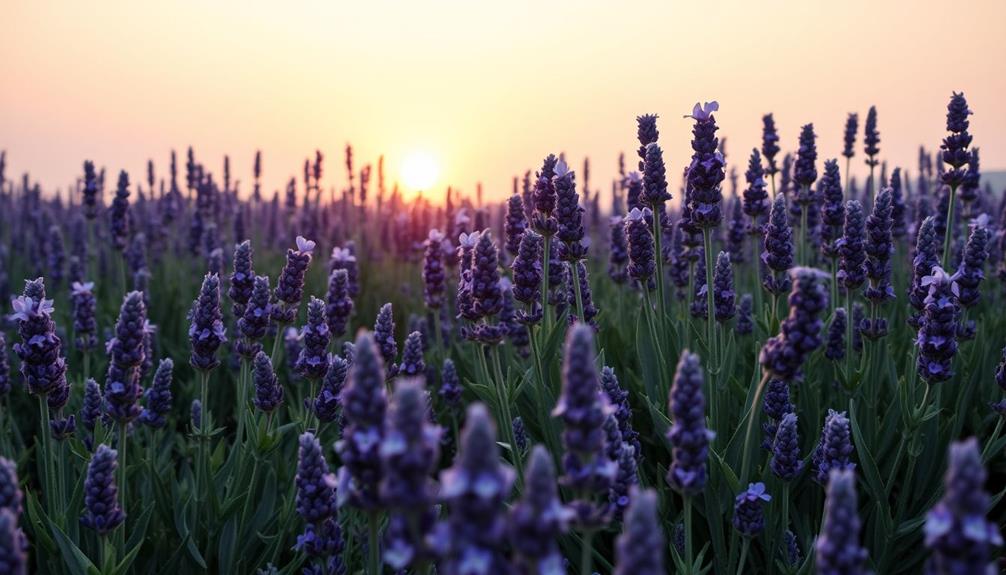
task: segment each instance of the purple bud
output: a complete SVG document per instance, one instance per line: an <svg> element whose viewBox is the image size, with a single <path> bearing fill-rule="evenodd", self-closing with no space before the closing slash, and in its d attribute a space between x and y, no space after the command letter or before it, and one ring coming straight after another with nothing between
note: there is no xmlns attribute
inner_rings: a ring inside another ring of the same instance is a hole
<svg viewBox="0 0 1006 575"><path fill-rule="evenodd" d="M759 359L764 370L773 377L789 382L797 378L807 357L821 345L821 332L823 323L819 316L828 306L828 292L825 283L827 277L823 272L810 268L794 268L792 273L793 287L788 299L789 315L780 325L780 333L766 342L762 348Z"/></svg>
<svg viewBox="0 0 1006 575"><path fill-rule="evenodd" d="M692 496L699 494L704 490L707 480L708 446L714 435L705 425L705 399L702 391L703 381L703 372L698 355L685 350L680 357L669 397L669 411L674 422L667 435L672 447L672 462L667 475L667 480L671 487L683 495Z"/></svg>
<svg viewBox="0 0 1006 575"><path fill-rule="evenodd" d="M663 532L658 516L659 507L656 492L652 489L640 490L636 489L631 496L632 502L627 510L622 533L616 540L616 562L613 573L617 575L661 575L666 573L664 565L665 543Z"/></svg>
<svg viewBox="0 0 1006 575"><path fill-rule="evenodd" d="M165 415L170 412L172 400L171 386L173 377L173 361L169 358L161 360L155 373L151 387L145 392L146 406L140 416L140 421L151 428L160 428L166 425Z"/></svg>
<svg viewBox="0 0 1006 575"><path fill-rule="evenodd" d="M525 475L526 485L521 498L512 508L509 516L508 529L511 544L517 557L517 562L530 572L551 572L548 567L562 567L562 556L559 550L557 538L567 532L572 512L561 503L556 485L555 470L551 456L545 448L539 445L532 450Z"/></svg>
<svg viewBox="0 0 1006 575"><path fill-rule="evenodd" d="M771 501L771 496L767 494L764 483L749 483L747 490L737 495L735 499L734 514L732 521L733 526L745 537L754 537L764 531L765 523L763 506L765 502Z"/></svg>
<svg viewBox="0 0 1006 575"><path fill-rule="evenodd" d="M846 121L844 133L844 146L842 155L847 158L852 158L855 154L854 149L856 137L858 130L858 114L854 113L849 113Z"/></svg>
<svg viewBox="0 0 1006 575"><path fill-rule="evenodd" d="M773 473L783 481L793 481L799 475L803 468L803 462L800 452L799 439L797 427L797 416L793 413L786 413L779 424L772 445L772 457L770 461L770 467Z"/></svg>
<svg viewBox="0 0 1006 575"><path fill-rule="evenodd" d="M254 357L252 377L255 390L253 402L256 408L264 412L269 413L276 409L283 401L284 391L278 381L270 357L260 350Z"/></svg>
<svg viewBox="0 0 1006 575"><path fill-rule="evenodd" d="M378 348L373 336L366 332L361 332L356 341L355 352L348 383L341 393L341 400L345 425L341 440L336 443L336 449L343 464L339 471L339 495L340 505L347 503L364 510L375 509L379 505L378 486L381 476L381 466L379 451L384 429L386 405L384 368Z"/></svg>
<svg viewBox="0 0 1006 575"><path fill-rule="evenodd" d="M227 342L220 304L220 284L218 275L208 274L204 278L198 298L194 301L190 314L190 325L188 334L191 348L190 363L195 369L206 372L213 369L219 365L216 353L222 343Z"/></svg>
<svg viewBox="0 0 1006 575"><path fill-rule="evenodd" d="M336 482L335 477L330 471L318 440L310 431L300 435L297 472L295 483L297 488L296 507L298 514L308 523L317 524L336 514L335 494Z"/></svg>
<svg viewBox="0 0 1006 575"><path fill-rule="evenodd" d="M836 470L855 470L855 464L850 460L855 448L852 443L850 422L845 412L837 412L830 409L825 420L820 441L812 455L811 462L811 472L815 480L825 486L831 471Z"/></svg>
<svg viewBox="0 0 1006 575"><path fill-rule="evenodd" d="M854 471L847 469L839 469L831 472L820 533L815 544L817 573L831 575L863 575L867 573L865 566L868 551L859 544L861 525L859 516Z"/></svg>
<svg viewBox="0 0 1006 575"><path fill-rule="evenodd" d="M115 480L117 465L117 452L106 445L101 443L96 450L88 466L84 486L84 502L85 510L80 520L81 524L96 531L99 536L104 536L111 532L125 520L125 515L119 505L117 498L118 491Z"/></svg>

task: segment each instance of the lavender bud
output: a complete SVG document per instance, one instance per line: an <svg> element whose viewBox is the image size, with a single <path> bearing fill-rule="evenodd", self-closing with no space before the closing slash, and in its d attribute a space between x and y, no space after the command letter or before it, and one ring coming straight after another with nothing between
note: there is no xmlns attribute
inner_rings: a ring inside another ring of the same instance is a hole
<svg viewBox="0 0 1006 575"><path fill-rule="evenodd" d="M668 471L667 480L671 487L685 496L695 496L703 491L707 481L708 446L715 434L705 427L705 399L702 391L703 373L698 355L685 350L680 357L669 397L669 411L672 415L673 424L667 436L672 446L672 463Z"/></svg>
<svg viewBox="0 0 1006 575"><path fill-rule="evenodd" d="M427 307L432 310L437 310L443 306L446 289L446 273L443 260L443 247L444 235L434 228L429 233L428 238L425 243L424 263L422 273L422 277L424 284L424 300Z"/></svg>
<svg viewBox="0 0 1006 575"><path fill-rule="evenodd" d="M661 575L665 573L664 562L665 544L663 532L658 516L658 502L656 493L653 489L637 490L631 496L632 502L627 510L622 534L616 539L616 562L613 573L617 575Z"/></svg>
<svg viewBox="0 0 1006 575"><path fill-rule="evenodd" d="M284 392L274 371L270 357L260 350L254 357L252 377L255 390L253 402L257 409L266 413L270 413L282 403Z"/></svg>
<svg viewBox="0 0 1006 575"><path fill-rule="evenodd" d="M875 106L871 106L868 112L865 124L864 133L864 151L867 157L866 164L871 167L877 165L878 161L875 157L879 152L879 144L880 140L879 133L877 129L877 114Z"/></svg>
<svg viewBox="0 0 1006 575"><path fill-rule="evenodd" d="M155 373L151 387L145 392L146 406L140 416L140 421L151 428L163 428L166 424L165 415L170 412L172 400L171 386L173 377L173 361L169 358L161 360ZM91 428L93 431L93 419Z"/></svg>
<svg viewBox="0 0 1006 575"><path fill-rule="evenodd" d="M380 309L375 322L373 337L379 347L384 366L389 366L392 376L396 370L395 363L398 353L397 344L394 337L395 327L393 316L393 309L391 303L385 303Z"/></svg>
<svg viewBox="0 0 1006 575"><path fill-rule="evenodd" d="M989 254L988 250L989 232L983 225L977 224L972 227L971 233L965 247L962 263L951 278L959 287L959 304L965 308L971 308L978 304L981 298L980 284L984 278L984 265Z"/></svg>
<svg viewBox="0 0 1006 575"><path fill-rule="evenodd" d="M336 443L336 449L343 464L339 471L339 497L340 505L347 503L364 510L375 509L379 506L378 487L381 477L381 466L379 450L384 433L386 402L384 385L385 377L383 363L373 336L366 332L361 332L356 341L354 358L350 371L348 383L341 393L341 400L345 425L341 440Z"/></svg>
<svg viewBox="0 0 1006 575"><path fill-rule="evenodd" d="M692 130L693 137L691 144L693 151L691 163L687 170L687 186L690 194L689 203L691 210L691 222L701 228L710 228L718 226L722 218L720 208L722 197L720 186L725 176L723 155L719 151L719 141L715 134L718 129L712 112L718 111L718 103L710 102L701 107L697 102L690 117L696 120Z"/></svg>
<svg viewBox="0 0 1006 575"><path fill-rule="evenodd" d="M855 475L851 469L839 469L831 472L820 533L815 544L817 573L827 575L863 575L867 572L864 566L867 559L867 550L859 545L861 523L858 513L858 505L855 487Z"/></svg>
<svg viewBox="0 0 1006 575"><path fill-rule="evenodd" d="M854 291L861 287L866 279L866 254L864 242L865 232L862 205L857 200L848 200L846 207L846 212L843 236L835 243L840 253L839 269L837 275L837 281L849 291Z"/></svg>
<svg viewBox="0 0 1006 575"><path fill-rule="evenodd" d="M734 513L732 524L744 537L755 537L764 531L765 523L763 503L771 500L771 496L767 494L764 483L749 483L747 490L737 495L735 499Z"/></svg>
<svg viewBox="0 0 1006 575"><path fill-rule="evenodd" d="M288 324L292 322L303 297L304 279L307 270L312 258L312 252L316 244L302 236L297 236L297 249L288 249L286 255L286 262L278 279L274 294L280 305L274 307L272 311L274 322L281 324Z"/></svg>
<svg viewBox="0 0 1006 575"><path fill-rule="evenodd" d="M402 361L399 367L398 375L408 377L421 377L425 376L426 370L426 365L424 360L423 343L423 335L418 331L414 331L408 335L405 343L402 356Z"/></svg>
<svg viewBox="0 0 1006 575"><path fill-rule="evenodd" d="M787 413L781 419L772 444L772 457L770 461L770 467L773 473L783 481L793 481L799 475L803 468L803 461L800 454L799 438L797 427L797 416L793 413Z"/></svg>
<svg viewBox="0 0 1006 575"><path fill-rule="evenodd" d="M739 335L748 335L752 333L754 329L753 312L753 299L751 294L744 293L741 297L738 308L737 319L735 326L735 332Z"/></svg>
<svg viewBox="0 0 1006 575"><path fill-rule="evenodd" d="M252 297L256 277L253 270L252 249L250 240L245 240L236 246L233 258L233 272L230 277L230 284L228 295L234 306L234 314L238 317L243 316L245 307Z"/></svg>
<svg viewBox="0 0 1006 575"><path fill-rule="evenodd" d="M779 171L775 159L780 150L778 144L779 138L774 121L773 115L771 113L763 116L762 154L766 157L766 173L771 176Z"/></svg>
<svg viewBox="0 0 1006 575"><path fill-rule="evenodd" d="M216 356L216 352L222 343L226 342L226 335L220 307L220 284L218 275L207 274L204 278L198 298L194 301L190 315L190 325L188 333L191 348L190 363L195 369L205 372L214 369L220 363Z"/></svg>
<svg viewBox="0 0 1006 575"><path fill-rule="evenodd" d="M641 211L637 208L632 208L625 220L625 234L628 239L628 253L629 257L628 274L641 286L648 286L649 280L653 276L655 268L654 249L654 240L646 219L652 215L648 208Z"/></svg>
<svg viewBox="0 0 1006 575"><path fill-rule="evenodd" d="M238 320L238 328L242 338L246 340L239 348L244 357L253 357L260 347L258 343L266 334L269 325L270 311L271 306L269 302L270 283L268 276L255 276L251 298L245 307L243 316Z"/></svg>
<svg viewBox="0 0 1006 575"><path fill-rule="evenodd" d="M99 536L104 536L111 532L125 520L125 515L118 503L117 495L118 491L115 480L117 465L117 452L106 445L101 443L96 450L88 466L84 486L84 500L85 510L80 520L81 524L96 531Z"/></svg>
<svg viewBox="0 0 1006 575"><path fill-rule="evenodd" d="M829 360L836 361L844 360L845 354L845 340L847 329L847 314L845 308L836 308L831 322L828 329L825 355Z"/></svg>
<svg viewBox="0 0 1006 575"><path fill-rule="evenodd" d="M771 293L778 295L789 289L789 281L785 274L793 265L793 242L792 233L786 212L786 201L784 195L778 194L775 199L772 208L768 225L766 226L764 242L764 249L761 255L762 262L773 272L775 277L770 276L765 279L765 288Z"/></svg>
<svg viewBox="0 0 1006 575"><path fill-rule="evenodd" d="M312 404L313 410L321 423L333 422L338 420L340 429L344 425L339 416L341 408L340 397L349 371L349 363L341 357L333 355L329 357L328 369L317 395ZM282 388L277 385L278 390Z"/></svg>
<svg viewBox="0 0 1006 575"><path fill-rule="evenodd" d="M457 410L460 405L462 394L461 384L453 360L446 358L443 363L440 388L438 394L452 412Z"/></svg>
<svg viewBox="0 0 1006 575"><path fill-rule="evenodd" d="M735 294L733 287L733 273L730 256L724 252L720 252L717 257L713 282L713 290L715 309L715 319L722 323L730 320L736 315Z"/></svg>
<svg viewBox="0 0 1006 575"><path fill-rule="evenodd" d="M822 272L809 268L795 268L792 273L793 287L788 299L790 312L787 318L782 321L779 334L768 340L762 348L759 359L764 370L773 377L789 382L794 380L799 374L806 359L821 343L821 332L823 323L819 316L828 306L828 292L825 283L826 275Z"/></svg>
<svg viewBox="0 0 1006 575"><path fill-rule="evenodd" d="M851 462L851 456L854 451L851 436L850 422L845 412L838 412L830 409L825 420L820 441L812 454L811 463L811 471L815 481L826 486L831 470L855 470L855 464Z"/></svg>
<svg viewBox="0 0 1006 575"><path fill-rule="evenodd" d="M510 541L519 564L529 572L553 572L551 568L561 568L562 558L557 542L558 537L566 533L572 512L561 503L556 485L555 470L551 456L545 448L539 445L532 450L525 475L527 482L520 501L513 506L509 516L508 529Z"/></svg>
<svg viewBox="0 0 1006 575"><path fill-rule="evenodd" d="M745 176L747 186L743 193L743 211L751 220L751 228L752 234L760 229L760 223L768 213L770 208L764 175L764 171L761 164L761 157L756 147L751 154Z"/></svg>
<svg viewBox="0 0 1006 575"><path fill-rule="evenodd" d="M296 361L295 369L300 376L309 380L320 380L328 369L327 349L331 339L325 313L326 307L323 301L312 296L309 303L307 313L307 323L302 327L301 334L304 345Z"/></svg>
<svg viewBox="0 0 1006 575"><path fill-rule="evenodd" d="M300 435L299 444L297 474L295 480L297 489L296 508L299 515L308 523L318 524L336 513L335 496L336 483L334 475L330 471L318 440L310 431Z"/></svg>
<svg viewBox="0 0 1006 575"><path fill-rule="evenodd" d="M354 303L349 293L349 277L346 269L335 270L330 274L328 283L326 316L331 337L339 338L346 334L349 320L354 308Z"/></svg>
<svg viewBox="0 0 1006 575"><path fill-rule="evenodd" d="M858 130L858 114L854 113L849 113L846 121L844 133L844 146L842 155L847 158L852 158L855 154L854 149L856 137Z"/></svg>
<svg viewBox="0 0 1006 575"><path fill-rule="evenodd" d="M923 278L921 282L922 287L928 288L928 294L925 299L921 324L916 341L919 351L917 361L917 370L919 377L930 384L949 380L953 375L952 362L958 347L956 334L958 324L959 308L958 304L959 290L957 284L938 266L934 266L930 275Z"/></svg>

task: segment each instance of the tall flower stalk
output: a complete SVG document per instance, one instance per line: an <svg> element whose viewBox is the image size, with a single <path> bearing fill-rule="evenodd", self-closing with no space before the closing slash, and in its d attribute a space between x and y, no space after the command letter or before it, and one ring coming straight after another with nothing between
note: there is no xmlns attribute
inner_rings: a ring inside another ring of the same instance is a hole
<svg viewBox="0 0 1006 575"><path fill-rule="evenodd" d="M942 183L950 188L946 214L946 230L944 234L943 251L941 262L943 269L949 269L954 228L953 217L957 196L957 191L967 178L967 171L965 167L971 159L968 149L972 140L969 130L969 117L972 113L963 94L954 92L948 105L946 126L949 133L941 145L941 160L949 167L941 176Z"/></svg>

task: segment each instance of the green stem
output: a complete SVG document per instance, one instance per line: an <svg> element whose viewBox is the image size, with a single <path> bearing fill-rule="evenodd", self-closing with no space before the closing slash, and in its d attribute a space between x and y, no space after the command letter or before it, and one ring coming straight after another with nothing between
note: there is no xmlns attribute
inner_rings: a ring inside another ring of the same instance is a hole
<svg viewBox="0 0 1006 575"><path fill-rule="evenodd" d="M688 572L692 572L694 557L693 542L692 508L693 502L691 496L686 495L684 498L684 506L685 542L685 560Z"/></svg>
<svg viewBox="0 0 1006 575"><path fill-rule="evenodd" d="M957 186L951 186L946 218L946 225L944 241L944 246L942 258L942 266L946 271L950 262L951 248L954 224L953 226L954 205L956 200L956 194Z"/></svg>
<svg viewBox="0 0 1006 575"><path fill-rule="evenodd" d="M737 575L741 575L744 573L744 569L749 551L751 541L749 537L743 537L742 549L739 562L738 564Z"/></svg>
<svg viewBox="0 0 1006 575"><path fill-rule="evenodd" d="M498 346L494 346L488 349L494 368L498 396L500 401L504 419L504 433L507 438L510 445L512 458L517 474L517 481L519 486L523 477L523 462L518 452L512 425L513 421L510 406L509 390L507 388L507 383L502 371L499 355Z"/></svg>
<svg viewBox="0 0 1006 575"><path fill-rule="evenodd" d="M368 514L368 575L379 575L381 572L381 568L379 548L379 528L378 515L375 511Z"/></svg>
<svg viewBox="0 0 1006 575"><path fill-rule="evenodd" d="M583 322L587 321L584 314L583 298L581 292L579 270L579 266L578 262L571 262L570 266L573 272L573 282L574 286L575 302L579 321Z"/></svg>
<svg viewBox="0 0 1006 575"><path fill-rule="evenodd" d="M655 268L657 295L658 335L663 335L666 318L666 303L665 296L662 243L662 230L661 213L655 211L652 215L652 231L654 238L656 268ZM656 343L662 346L663 340L659 338Z"/></svg>
<svg viewBox="0 0 1006 575"><path fill-rule="evenodd" d="M39 437L41 444L41 453L39 459L42 463L43 485L45 492L45 496L46 506L49 513L53 513L57 510L56 505L56 495L51 483L51 471L52 461L49 447L50 425L50 414L46 396L44 395L39 395L41 428L39 433Z"/></svg>
<svg viewBox="0 0 1006 575"><path fill-rule="evenodd" d="M748 419L743 447L743 451L740 481L740 485L746 485L749 479L751 444L753 430L755 420L758 419L758 410L765 387L770 377L768 373L765 373L760 380L747 415Z"/></svg>
<svg viewBox="0 0 1006 575"><path fill-rule="evenodd" d="M119 462L118 473L118 487L120 499L120 507L124 515L128 517L127 504L127 459L128 437L128 425L124 422L120 421L118 425L119 436L118 447ZM125 540L126 520L121 525L116 531L116 535L117 549L120 557L126 553L124 542Z"/></svg>
<svg viewBox="0 0 1006 575"><path fill-rule="evenodd" d="M592 575L592 545L594 532L591 530L583 532L580 560L580 575Z"/></svg>
<svg viewBox="0 0 1006 575"><path fill-rule="evenodd" d="M982 461L987 462L990 456L989 452L992 446L998 439L1003 426L1004 418L1000 416L998 417L996 425L991 436L982 451Z"/></svg>
<svg viewBox="0 0 1006 575"><path fill-rule="evenodd" d="M550 289L549 278L551 235L544 235L543 241L542 264L542 278L541 305L543 316L542 320L543 324L543 337L548 337L549 329L551 322L549 310L548 298Z"/></svg>

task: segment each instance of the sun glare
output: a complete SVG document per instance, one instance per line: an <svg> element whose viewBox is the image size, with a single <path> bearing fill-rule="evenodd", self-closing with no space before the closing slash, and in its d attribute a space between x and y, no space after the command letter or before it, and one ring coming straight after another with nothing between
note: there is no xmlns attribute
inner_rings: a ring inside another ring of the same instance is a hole
<svg viewBox="0 0 1006 575"><path fill-rule="evenodd" d="M423 151L415 151L406 156L401 166L401 178L406 187L419 191L429 190L436 183L439 172L439 167L436 158L430 153Z"/></svg>

